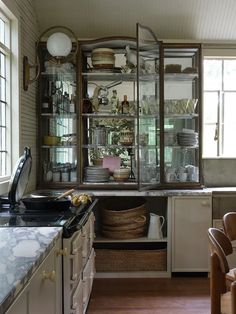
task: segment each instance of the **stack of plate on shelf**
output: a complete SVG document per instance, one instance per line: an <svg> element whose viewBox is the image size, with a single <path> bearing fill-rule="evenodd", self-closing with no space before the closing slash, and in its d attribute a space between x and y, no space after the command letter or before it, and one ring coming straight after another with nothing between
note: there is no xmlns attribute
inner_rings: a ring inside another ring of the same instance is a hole
<svg viewBox="0 0 236 314"><path fill-rule="evenodd" d="M194 130L185 130L185 128L182 132L178 132L177 135L177 140L179 145L182 146L197 146L198 144L198 133L193 131Z"/></svg>
<svg viewBox="0 0 236 314"><path fill-rule="evenodd" d="M98 167L90 166L85 168L85 181L90 182L105 182L109 181L110 174L108 168Z"/></svg>

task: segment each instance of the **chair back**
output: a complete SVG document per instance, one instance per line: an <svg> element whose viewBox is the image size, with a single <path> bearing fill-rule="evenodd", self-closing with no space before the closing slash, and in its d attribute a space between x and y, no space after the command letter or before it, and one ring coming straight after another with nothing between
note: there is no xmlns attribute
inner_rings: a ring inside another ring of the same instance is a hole
<svg viewBox="0 0 236 314"><path fill-rule="evenodd" d="M230 254L232 254L233 250L232 249L232 245L229 239L224 233L224 232L219 229L215 228L209 228L208 231L208 238L209 238L211 254L216 254L219 260L221 270L222 274L225 274L229 272L229 267L228 262L226 256Z"/></svg>
<svg viewBox="0 0 236 314"><path fill-rule="evenodd" d="M230 213L226 213L223 217L223 228L225 233L231 241L232 241L236 240L236 212L228 212Z"/></svg>

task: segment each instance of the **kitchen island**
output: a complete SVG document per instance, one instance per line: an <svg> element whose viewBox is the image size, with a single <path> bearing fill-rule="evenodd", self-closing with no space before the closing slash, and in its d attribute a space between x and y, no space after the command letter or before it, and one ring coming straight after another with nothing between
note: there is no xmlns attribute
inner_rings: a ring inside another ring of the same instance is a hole
<svg viewBox="0 0 236 314"><path fill-rule="evenodd" d="M56 242L61 243L62 227L39 227L35 228L27 227L12 228L4 227L0 229L0 314L6 313L6 312L9 307L29 282L32 277L48 255L54 246ZM20 313L20 307L16 313ZM27 308L30 304L26 304ZM10 312L8 313L14 313L14 311Z"/></svg>

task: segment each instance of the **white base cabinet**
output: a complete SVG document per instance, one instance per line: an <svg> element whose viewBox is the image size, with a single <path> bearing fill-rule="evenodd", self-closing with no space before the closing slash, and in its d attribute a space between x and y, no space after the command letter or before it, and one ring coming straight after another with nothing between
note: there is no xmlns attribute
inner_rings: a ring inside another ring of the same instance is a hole
<svg viewBox="0 0 236 314"><path fill-rule="evenodd" d="M63 239L63 249L65 253L63 257L64 298L64 314L82 314L86 312L92 288L93 280L95 272L94 261L95 255L93 247L92 249L94 238L94 224L95 218L93 212L91 212L86 222L80 230L74 233L72 237L67 239Z"/></svg>
<svg viewBox="0 0 236 314"><path fill-rule="evenodd" d="M212 221L212 203L211 196L181 196L172 198L172 252L172 272L209 272L209 249L207 235L208 228L211 227Z"/></svg>
<svg viewBox="0 0 236 314"><path fill-rule="evenodd" d="M61 238L57 240L57 241L53 248L32 277L27 285L8 310L5 314L62 314L62 278L61 274L62 264L62 258L58 253L61 248Z"/></svg>

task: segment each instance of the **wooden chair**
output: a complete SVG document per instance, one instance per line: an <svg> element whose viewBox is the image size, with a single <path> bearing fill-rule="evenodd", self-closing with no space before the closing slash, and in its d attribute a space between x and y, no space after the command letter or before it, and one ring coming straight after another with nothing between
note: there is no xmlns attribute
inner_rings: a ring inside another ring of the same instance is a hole
<svg viewBox="0 0 236 314"><path fill-rule="evenodd" d="M232 245L228 237L220 229L214 228L208 228L208 236L210 245L211 255L211 270L210 281L211 303L211 314L236 314L236 288L235 273L236 269L229 270L228 262L226 256L232 253Z"/></svg>
<svg viewBox="0 0 236 314"><path fill-rule="evenodd" d="M226 213L223 217L223 228L225 233L231 241L232 241L236 240L236 212L228 212L230 213Z"/></svg>

